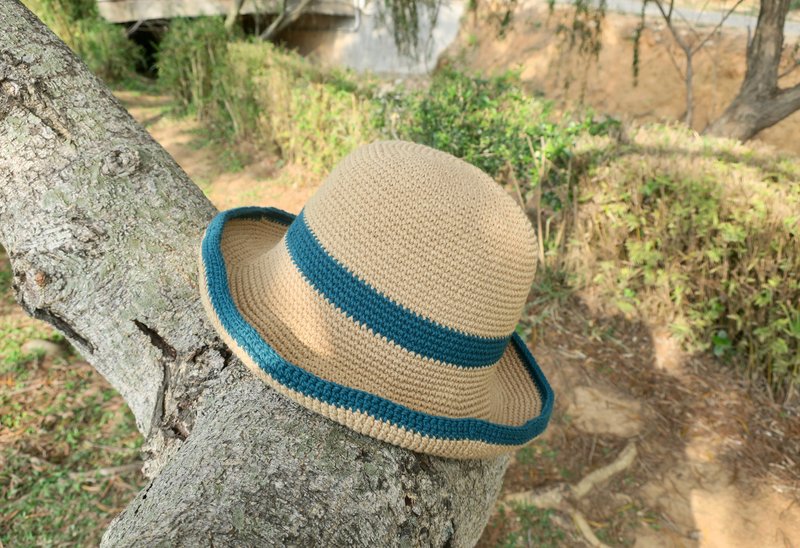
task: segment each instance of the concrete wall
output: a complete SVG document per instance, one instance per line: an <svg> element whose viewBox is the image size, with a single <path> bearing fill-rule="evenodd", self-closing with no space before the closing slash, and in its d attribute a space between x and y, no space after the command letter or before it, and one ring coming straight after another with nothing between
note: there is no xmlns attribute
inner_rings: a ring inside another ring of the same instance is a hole
<svg viewBox="0 0 800 548"><path fill-rule="evenodd" d="M461 18L465 10L465 2L458 0L443 0L435 26L431 29L428 12L421 11L420 32L421 51L417 58L402 55L396 48L391 31L382 24L374 1L367 4L362 0L354 0L358 12L354 18L327 18L327 29L325 19L319 15L299 22L296 28L286 32L281 38L305 55L314 56L323 64L346 66L359 71L370 71L375 73L404 75L428 73L434 69L441 53L455 40L459 30Z"/></svg>

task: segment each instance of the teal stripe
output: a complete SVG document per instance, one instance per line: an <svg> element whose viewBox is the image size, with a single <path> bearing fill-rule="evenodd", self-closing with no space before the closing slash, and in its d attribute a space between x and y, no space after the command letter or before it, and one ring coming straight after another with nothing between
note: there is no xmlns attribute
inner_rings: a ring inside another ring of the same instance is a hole
<svg viewBox="0 0 800 548"><path fill-rule="evenodd" d="M369 328L375 333L388 339L404 349L426 358L463 367L479 367L491 365L498 361L506 349L510 336L494 338L482 337L460 332L424 317L389 299L370 285L353 274L327 252L310 229L302 212L290 227L286 236L286 243L293 262L310 284L330 302L354 321Z"/></svg>
<svg viewBox="0 0 800 548"><path fill-rule="evenodd" d="M221 213L210 223L202 244L202 254L210 301L219 320L225 330L245 351L257 365L279 383L302 394L337 407L367 414L373 418L432 438L452 440L474 440L499 445L522 445L543 432L549 421L553 408L554 396L550 386L532 355L516 334L511 337L511 346L525 364L531 379L538 391L542 402L542 414L519 426L502 425L480 419L442 417L420 412L372 394L322 379L282 358L258 333L254 327L244 319L233 301L229 288L226 269L220 246L223 227L228 220L236 218L265 218L286 224L291 215L273 208L240 208Z"/></svg>

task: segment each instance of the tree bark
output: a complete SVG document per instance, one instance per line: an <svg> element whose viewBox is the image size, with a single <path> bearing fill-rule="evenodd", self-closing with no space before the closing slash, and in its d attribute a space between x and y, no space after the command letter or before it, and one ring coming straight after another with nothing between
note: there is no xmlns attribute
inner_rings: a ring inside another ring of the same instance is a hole
<svg viewBox="0 0 800 548"><path fill-rule="evenodd" d="M17 0L0 0L0 241L10 256L18 301L29 313L54 325L125 398L144 437L145 472L152 481L111 525L102 540L106 546L149 545L402 545L470 546L479 538L498 493L508 458L480 461L454 461L417 454L359 435L285 400L250 374L219 340L204 315L198 296L196 256L202 231L216 210L165 151L135 122L110 93L67 48Z"/></svg>
<svg viewBox="0 0 800 548"><path fill-rule="evenodd" d="M234 0L224 22L224 27L228 32L232 31L238 19L244 0Z"/></svg>
<svg viewBox="0 0 800 548"><path fill-rule="evenodd" d="M762 130L772 126L800 108L800 84L787 89L779 89L779 70L783 49L785 20L789 8L790 0L761 0L759 15L753 40L748 46L747 57L747 70L740 91L728 107L718 119L709 124L703 133L746 141Z"/></svg>

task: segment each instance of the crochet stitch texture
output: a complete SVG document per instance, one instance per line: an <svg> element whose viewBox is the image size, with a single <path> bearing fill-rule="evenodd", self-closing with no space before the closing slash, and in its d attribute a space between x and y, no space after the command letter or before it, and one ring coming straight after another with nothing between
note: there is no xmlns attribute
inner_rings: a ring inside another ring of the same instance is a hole
<svg viewBox="0 0 800 548"><path fill-rule="evenodd" d="M201 294L210 319L235 354L257 375L287 397L354 430L412 450L453 458L484 458L515 449L545 430L553 407L553 394L536 361L514 331L536 270L535 238L531 225L514 201L486 174L459 159L424 146L402 142L381 142L362 147L348 156L335 168L298 217L270 208L241 208L220 213L207 228L201 248Z"/></svg>

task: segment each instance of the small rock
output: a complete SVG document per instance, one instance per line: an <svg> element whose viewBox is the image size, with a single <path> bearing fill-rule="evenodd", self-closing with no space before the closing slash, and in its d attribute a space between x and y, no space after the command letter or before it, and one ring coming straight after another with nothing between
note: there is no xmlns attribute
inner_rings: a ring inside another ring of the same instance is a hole
<svg viewBox="0 0 800 548"><path fill-rule="evenodd" d="M572 400L566 412L573 418L573 423L576 428L586 433L593 434L608 434L626 438L636 436L643 428L642 410L640 402L593 388L581 386L574 389Z"/></svg>
<svg viewBox="0 0 800 548"><path fill-rule="evenodd" d="M63 357L67 354L64 348L58 344L50 341L39 339L30 339L21 346L21 350L23 354L42 354L46 357L51 358Z"/></svg>
<svg viewBox="0 0 800 548"><path fill-rule="evenodd" d="M623 493L612 493L610 496L611 506L615 508L619 508L633 503L634 499L630 495Z"/></svg>

